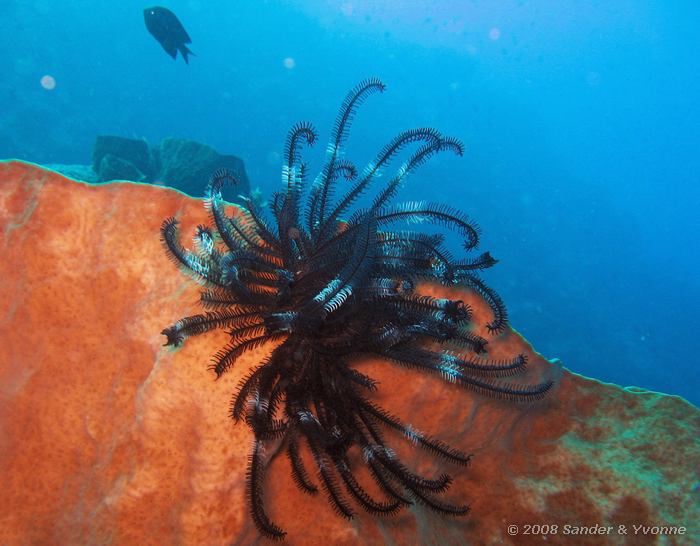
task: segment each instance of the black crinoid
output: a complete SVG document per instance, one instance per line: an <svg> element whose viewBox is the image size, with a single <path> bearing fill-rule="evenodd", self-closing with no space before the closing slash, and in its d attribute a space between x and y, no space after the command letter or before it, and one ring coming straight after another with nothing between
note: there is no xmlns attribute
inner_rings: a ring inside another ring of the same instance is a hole
<svg viewBox="0 0 700 546"><path fill-rule="evenodd" d="M407 425L371 400L377 382L351 366L359 354L372 354L401 365L432 373L484 395L513 400L540 399L552 385L550 381L532 385L518 385L501 379L525 370L526 356L516 354L511 360L490 362L482 356L488 340L470 332L470 308L462 302L418 295L413 287L421 280L471 287L489 303L493 317L487 328L494 336L506 327L506 312L500 299L476 274L496 262L488 252L456 260L445 247L442 234L389 230L397 222L437 224L458 234L467 253L477 247L479 229L465 216L451 207L420 202L390 205L403 181L430 157L445 150L462 156L463 144L428 127L405 131L388 143L361 173L343 155L343 146L356 111L368 96L386 89L378 79L364 80L346 96L334 126L324 167L306 192L307 169L300 156L300 147L316 142L315 130L306 122L293 127L286 140L283 171L284 191L273 196L270 221L251 202L234 217L226 215L221 197L222 185L237 182L228 172L216 172L209 183L206 202L214 227L198 226L194 252L180 246L175 218L164 221L161 235L170 256L206 285L200 299L207 312L182 319L163 331L169 345L180 345L187 337L222 327L230 334L230 343L215 355L211 367L219 378L244 354L269 342L277 342L270 354L242 379L229 411L233 420L246 422L255 435L248 466L247 487L251 513L258 530L271 538L282 538L286 533L267 517L264 502L265 448L270 442L286 450L295 482L304 492L317 493L299 450L305 442L315 463L319 482L337 514L352 519L355 510L343 490L367 511L380 515L392 515L403 506L419 503L446 515L464 515L469 507L451 504L439 498L452 480L445 474L433 479L414 474L387 445L383 436L386 428L401 432L407 440L457 465L467 465L469 456ZM411 146L415 149L365 208L353 210L354 203L400 153ZM352 467L364 463L385 498L374 499L358 481ZM342 178L349 188L340 198L332 197ZM350 457L351 447L363 457Z"/></svg>

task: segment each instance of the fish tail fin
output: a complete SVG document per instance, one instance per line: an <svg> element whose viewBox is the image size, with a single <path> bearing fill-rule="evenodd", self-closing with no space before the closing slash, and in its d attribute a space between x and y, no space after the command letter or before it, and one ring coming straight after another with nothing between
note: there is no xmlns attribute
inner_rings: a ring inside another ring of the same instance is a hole
<svg viewBox="0 0 700 546"><path fill-rule="evenodd" d="M187 64L189 64L188 55L196 56L192 51L188 49L187 45L183 44L182 44L179 49L180 52L182 56L186 63Z"/></svg>

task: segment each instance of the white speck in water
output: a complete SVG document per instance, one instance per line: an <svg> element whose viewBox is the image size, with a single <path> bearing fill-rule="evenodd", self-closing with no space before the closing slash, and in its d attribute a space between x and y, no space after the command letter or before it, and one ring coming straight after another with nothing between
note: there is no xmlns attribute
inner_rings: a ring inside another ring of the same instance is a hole
<svg viewBox="0 0 700 546"><path fill-rule="evenodd" d="M56 85L56 81L54 77L50 75L45 75L40 79L40 83L43 88L47 90L51 90L55 89Z"/></svg>

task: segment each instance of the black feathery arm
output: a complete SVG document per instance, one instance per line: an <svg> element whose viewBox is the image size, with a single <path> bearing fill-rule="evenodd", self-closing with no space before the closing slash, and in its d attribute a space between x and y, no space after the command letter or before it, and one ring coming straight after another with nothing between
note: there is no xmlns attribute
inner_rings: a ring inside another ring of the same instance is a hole
<svg viewBox="0 0 700 546"><path fill-rule="evenodd" d="M479 228L465 215L450 206L423 202L409 202L379 211L377 218L380 224L389 224L396 221L421 222L428 220L451 229L455 229L465 237L465 247L471 249L477 246L479 238Z"/></svg>
<svg viewBox="0 0 700 546"><path fill-rule="evenodd" d="M325 219L324 215L326 210L328 194L333 182L332 176L340 148L347 138L350 126L357 110L370 94L385 91L385 86L381 81L375 78L371 78L361 82L348 94L342 104L332 132L331 141L328 146L327 152L329 157L323 170L322 177L323 183L320 190L320 196L316 220L321 226Z"/></svg>
<svg viewBox="0 0 700 546"><path fill-rule="evenodd" d="M461 142L453 138L448 137L427 144L422 147L411 156L408 161L403 164L396 175L387 186L375 199L372 206L373 210L378 210L385 206L396 194L400 186L405 178L421 166L431 157L437 153L442 151L449 150L459 156L463 155L464 148Z"/></svg>
<svg viewBox="0 0 700 546"><path fill-rule="evenodd" d="M433 128L419 128L402 132L384 147L373 162L366 167L361 178L341 200L323 223L319 231L319 237L322 239L329 234L340 217L369 186L379 172L406 146L414 142L424 142L428 144L440 141L440 134Z"/></svg>
<svg viewBox="0 0 700 546"><path fill-rule="evenodd" d="M540 399L553 387L553 381L548 379L540 383L529 385L507 383L487 378L472 377L449 355L438 353L434 356L430 356L418 348L405 346L403 347L393 347L385 352L385 356L403 366L426 370L441 375L445 380L456 383L485 396L500 399L516 401L531 401Z"/></svg>

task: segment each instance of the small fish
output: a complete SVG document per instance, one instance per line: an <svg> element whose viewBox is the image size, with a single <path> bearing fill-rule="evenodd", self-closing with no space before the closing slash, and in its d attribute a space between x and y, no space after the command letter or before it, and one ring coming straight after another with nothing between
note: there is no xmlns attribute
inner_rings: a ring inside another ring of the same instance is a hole
<svg viewBox="0 0 700 546"><path fill-rule="evenodd" d="M188 54L194 55L185 44L191 43L191 39L181 23L173 12L163 7L152 7L144 10L144 16L146 27L156 40L160 43L167 53L175 59L178 49L188 65Z"/></svg>

